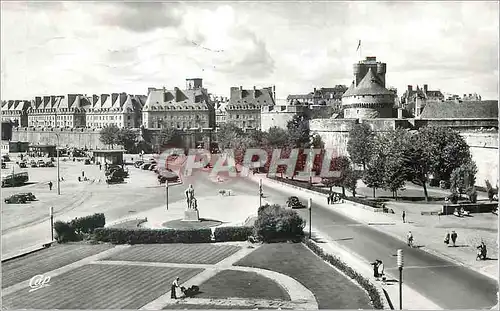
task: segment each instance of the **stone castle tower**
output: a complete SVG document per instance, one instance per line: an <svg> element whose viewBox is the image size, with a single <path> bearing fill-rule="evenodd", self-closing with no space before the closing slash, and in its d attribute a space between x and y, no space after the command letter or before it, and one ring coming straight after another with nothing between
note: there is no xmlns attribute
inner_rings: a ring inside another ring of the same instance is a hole
<svg viewBox="0 0 500 311"><path fill-rule="evenodd" d="M386 81L385 77L386 71L386 63L376 62L376 57L367 57L366 60L361 61L353 65L354 79L351 85L342 97L342 107L344 111L344 118L368 119L375 118L389 118L393 117L393 109L396 93L389 91L386 87Z"/></svg>

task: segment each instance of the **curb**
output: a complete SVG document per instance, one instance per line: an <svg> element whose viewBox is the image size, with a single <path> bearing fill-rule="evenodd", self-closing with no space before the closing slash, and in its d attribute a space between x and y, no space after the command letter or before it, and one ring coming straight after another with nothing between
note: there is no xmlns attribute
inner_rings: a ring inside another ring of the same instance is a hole
<svg viewBox="0 0 500 311"><path fill-rule="evenodd" d="M33 248L28 248L21 251L14 255L9 255L8 257L4 258L1 259L1 263L3 263L19 258L26 256L30 254L35 253L44 249L48 248L57 241L54 240L44 244L42 246L38 246Z"/></svg>

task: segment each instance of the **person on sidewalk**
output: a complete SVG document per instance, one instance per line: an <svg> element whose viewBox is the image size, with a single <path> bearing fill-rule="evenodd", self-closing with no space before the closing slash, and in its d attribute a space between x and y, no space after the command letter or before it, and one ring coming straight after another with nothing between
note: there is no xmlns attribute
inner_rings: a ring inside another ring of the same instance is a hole
<svg viewBox="0 0 500 311"><path fill-rule="evenodd" d="M378 264L379 260L377 258L375 261L370 264L374 267L373 268L374 276L376 280L379 280L378 268Z"/></svg>
<svg viewBox="0 0 500 311"><path fill-rule="evenodd" d="M448 231L445 237L444 242L444 243L448 245L449 245L450 239L450 234Z"/></svg>
<svg viewBox="0 0 500 311"><path fill-rule="evenodd" d="M413 239L414 241L413 235L411 231L409 231L407 235L407 243L409 247L413 247Z"/></svg>
<svg viewBox="0 0 500 311"><path fill-rule="evenodd" d="M171 299L177 299L176 294L176 288L179 287L179 277L177 277L173 282L171 288Z"/></svg>
<svg viewBox="0 0 500 311"><path fill-rule="evenodd" d="M330 193L327 197L327 204L330 205L331 201L331 195Z"/></svg>
<svg viewBox="0 0 500 311"><path fill-rule="evenodd" d="M51 191L53 186L53 184L50 180L49 182L48 184L49 188L50 192Z"/></svg>
<svg viewBox="0 0 500 311"><path fill-rule="evenodd" d="M402 219L404 224L406 221L406 214L404 210L403 210L402 215Z"/></svg>
<svg viewBox="0 0 500 311"><path fill-rule="evenodd" d="M458 236L456 232L454 231L452 231L451 238L453 245L453 247L456 247L456 241Z"/></svg>
<svg viewBox="0 0 500 311"><path fill-rule="evenodd" d="M378 260L378 264L377 269L378 267L378 274L380 278L381 276L383 284L387 283L386 282L386 278L384 272L384 265L382 261L380 260Z"/></svg>

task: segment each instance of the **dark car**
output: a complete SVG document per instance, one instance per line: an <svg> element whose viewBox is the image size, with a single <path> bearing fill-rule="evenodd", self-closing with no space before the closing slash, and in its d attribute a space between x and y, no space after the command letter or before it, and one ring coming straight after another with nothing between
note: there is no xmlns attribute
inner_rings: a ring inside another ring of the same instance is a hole
<svg viewBox="0 0 500 311"><path fill-rule="evenodd" d="M153 164L145 163L147 164L143 164L141 167L141 169L146 170L150 169L148 168Z"/></svg>
<svg viewBox="0 0 500 311"><path fill-rule="evenodd" d="M154 171L157 167L156 164L152 164L149 168L150 171Z"/></svg>
<svg viewBox="0 0 500 311"><path fill-rule="evenodd" d="M54 163L50 161L49 161L45 163L45 167L55 167Z"/></svg>
<svg viewBox="0 0 500 311"><path fill-rule="evenodd" d="M124 178L120 176L117 176L113 174L113 175L108 176L106 180L106 183L111 184L121 183L124 182Z"/></svg>
<svg viewBox="0 0 500 311"><path fill-rule="evenodd" d="M2 162L1 165L1 169L6 169L6 163Z"/></svg>
<svg viewBox="0 0 500 311"><path fill-rule="evenodd" d="M90 159L85 159L84 161L84 165L90 165L91 163Z"/></svg>
<svg viewBox="0 0 500 311"><path fill-rule="evenodd" d="M28 201L26 197L26 196L19 194L15 194L5 199L4 202L8 204L23 204L27 202Z"/></svg>
<svg viewBox="0 0 500 311"><path fill-rule="evenodd" d="M31 161L30 163L30 167L34 168L38 167L36 162L35 161Z"/></svg>
<svg viewBox="0 0 500 311"><path fill-rule="evenodd" d="M33 193L29 192L25 193L20 193L17 195L23 196L25 197L27 201L35 201L36 199L35 195Z"/></svg>
<svg viewBox="0 0 500 311"><path fill-rule="evenodd" d="M19 167L22 168L26 168L27 167L26 162L19 162Z"/></svg>
<svg viewBox="0 0 500 311"><path fill-rule="evenodd" d="M39 160L37 164L39 168L40 167L45 167L45 162L43 160Z"/></svg>
<svg viewBox="0 0 500 311"><path fill-rule="evenodd" d="M140 166L144 164L144 161L137 161L134 163L134 167L139 168L140 168Z"/></svg>
<svg viewBox="0 0 500 311"><path fill-rule="evenodd" d="M161 171L157 177L160 183L163 184L167 182L167 181L170 183L174 183L179 181L179 176L172 172L166 171Z"/></svg>
<svg viewBox="0 0 500 311"><path fill-rule="evenodd" d="M292 196L290 197L289 197L286 203L287 203L287 206L293 208L291 209L296 209L305 208L306 206L302 203L300 201L297 196Z"/></svg>

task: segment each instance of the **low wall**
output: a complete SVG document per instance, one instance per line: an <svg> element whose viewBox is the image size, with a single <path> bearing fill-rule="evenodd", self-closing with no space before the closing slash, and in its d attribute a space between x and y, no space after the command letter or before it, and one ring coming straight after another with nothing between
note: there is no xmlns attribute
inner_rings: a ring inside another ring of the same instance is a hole
<svg viewBox="0 0 500 311"><path fill-rule="evenodd" d="M442 214L446 215L450 215L454 213L455 209L457 208L460 210L463 206L464 210L471 212L469 213L489 213L491 212L498 207L498 203L479 203L477 204L453 204L443 205L442 210Z"/></svg>

